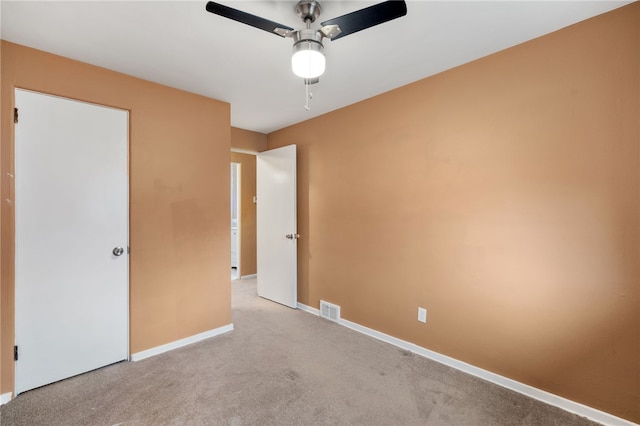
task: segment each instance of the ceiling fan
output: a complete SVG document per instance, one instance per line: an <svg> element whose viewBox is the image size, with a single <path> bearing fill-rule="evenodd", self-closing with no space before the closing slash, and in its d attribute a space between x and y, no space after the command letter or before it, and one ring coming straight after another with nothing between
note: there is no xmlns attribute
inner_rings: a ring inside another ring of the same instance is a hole
<svg viewBox="0 0 640 426"><path fill-rule="evenodd" d="M292 69L295 74L305 79L305 84L317 83L325 68L325 60L322 43L324 38L334 40L406 15L407 9L405 1L387 1L322 22L319 29L310 28L321 13L321 7L319 2L315 0L300 0L295 7L295 11L305 24L305 28L297 30L288 26L217 3L209 1L206 6L207 11L274 34L283 37L290 37L294 39L292 62Z"/></svg>

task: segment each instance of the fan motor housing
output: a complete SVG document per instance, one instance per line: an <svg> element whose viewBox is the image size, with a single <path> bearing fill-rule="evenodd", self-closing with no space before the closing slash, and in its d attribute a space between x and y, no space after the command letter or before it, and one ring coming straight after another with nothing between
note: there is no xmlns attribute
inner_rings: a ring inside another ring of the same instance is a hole
<svg viewBox="0 0 640 426"><path fill-rule="evenodd" d="M312 29L301 29L293 33L294 45L295 46L300 43L304 42L308 42L312 44L316 44L323 48L322 39L323 35L320 31Z"/></svg>
<svg viewBox="0 0 640 426"><path fill-rule="evenodd" d="M308 22L313 23L321 13L321 9L320 5L317 1L313 0L300 0L297 4L295 9L297 13L304 22Z"/></svg>

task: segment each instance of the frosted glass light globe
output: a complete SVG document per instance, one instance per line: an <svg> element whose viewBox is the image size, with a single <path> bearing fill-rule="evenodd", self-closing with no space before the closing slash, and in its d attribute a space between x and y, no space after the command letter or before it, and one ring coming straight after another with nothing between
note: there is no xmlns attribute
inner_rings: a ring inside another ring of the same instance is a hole
<svg viewBox="0 0 640 426"><path fill-rule="evenodd" d="M307 43L303 42L294 46L294 53L291 60L293 73L298 76L307 79L317 78L323 74L325 70L325 56L321 51L322 45L315 43Z"/></svg>

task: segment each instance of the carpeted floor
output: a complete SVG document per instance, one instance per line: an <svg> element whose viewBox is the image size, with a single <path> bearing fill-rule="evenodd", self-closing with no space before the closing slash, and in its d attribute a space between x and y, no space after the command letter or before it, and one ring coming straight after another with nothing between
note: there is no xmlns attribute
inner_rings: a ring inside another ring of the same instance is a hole
<svg viewBox="0 0 640 426"><path fill-rule="evenodd" d="M564 425L596 425L587 420L402 350L301 311L293 310L256 297L255 280L233 281L233 332L141 361L120 363L24 393L0 409L1 426L22 425L377 425Z"/></svg>

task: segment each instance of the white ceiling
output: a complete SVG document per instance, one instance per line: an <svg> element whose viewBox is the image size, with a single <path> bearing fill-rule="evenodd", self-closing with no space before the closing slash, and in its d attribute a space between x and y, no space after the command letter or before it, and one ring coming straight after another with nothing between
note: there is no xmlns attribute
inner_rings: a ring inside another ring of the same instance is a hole
<svg viewBox="0 0 640 426"><path fill-rule="evenodd" d="M326 71L319 83L311 86L313 97L310 111L305 110L305 87L301 80L293 75L290 69L292 41L206 12L205 1L15 1L1 0L1 38L3 39L231 103L231 124L236 127L267 133L396 88L627 4L632 1L407 1L408 15L332 42L325 39ZM296 1L242 1L220 0L224 4L299 29L303 24L294 12ZM374 4L379 1L326 1L321 1L322 14L316 23Z"/></svg>

